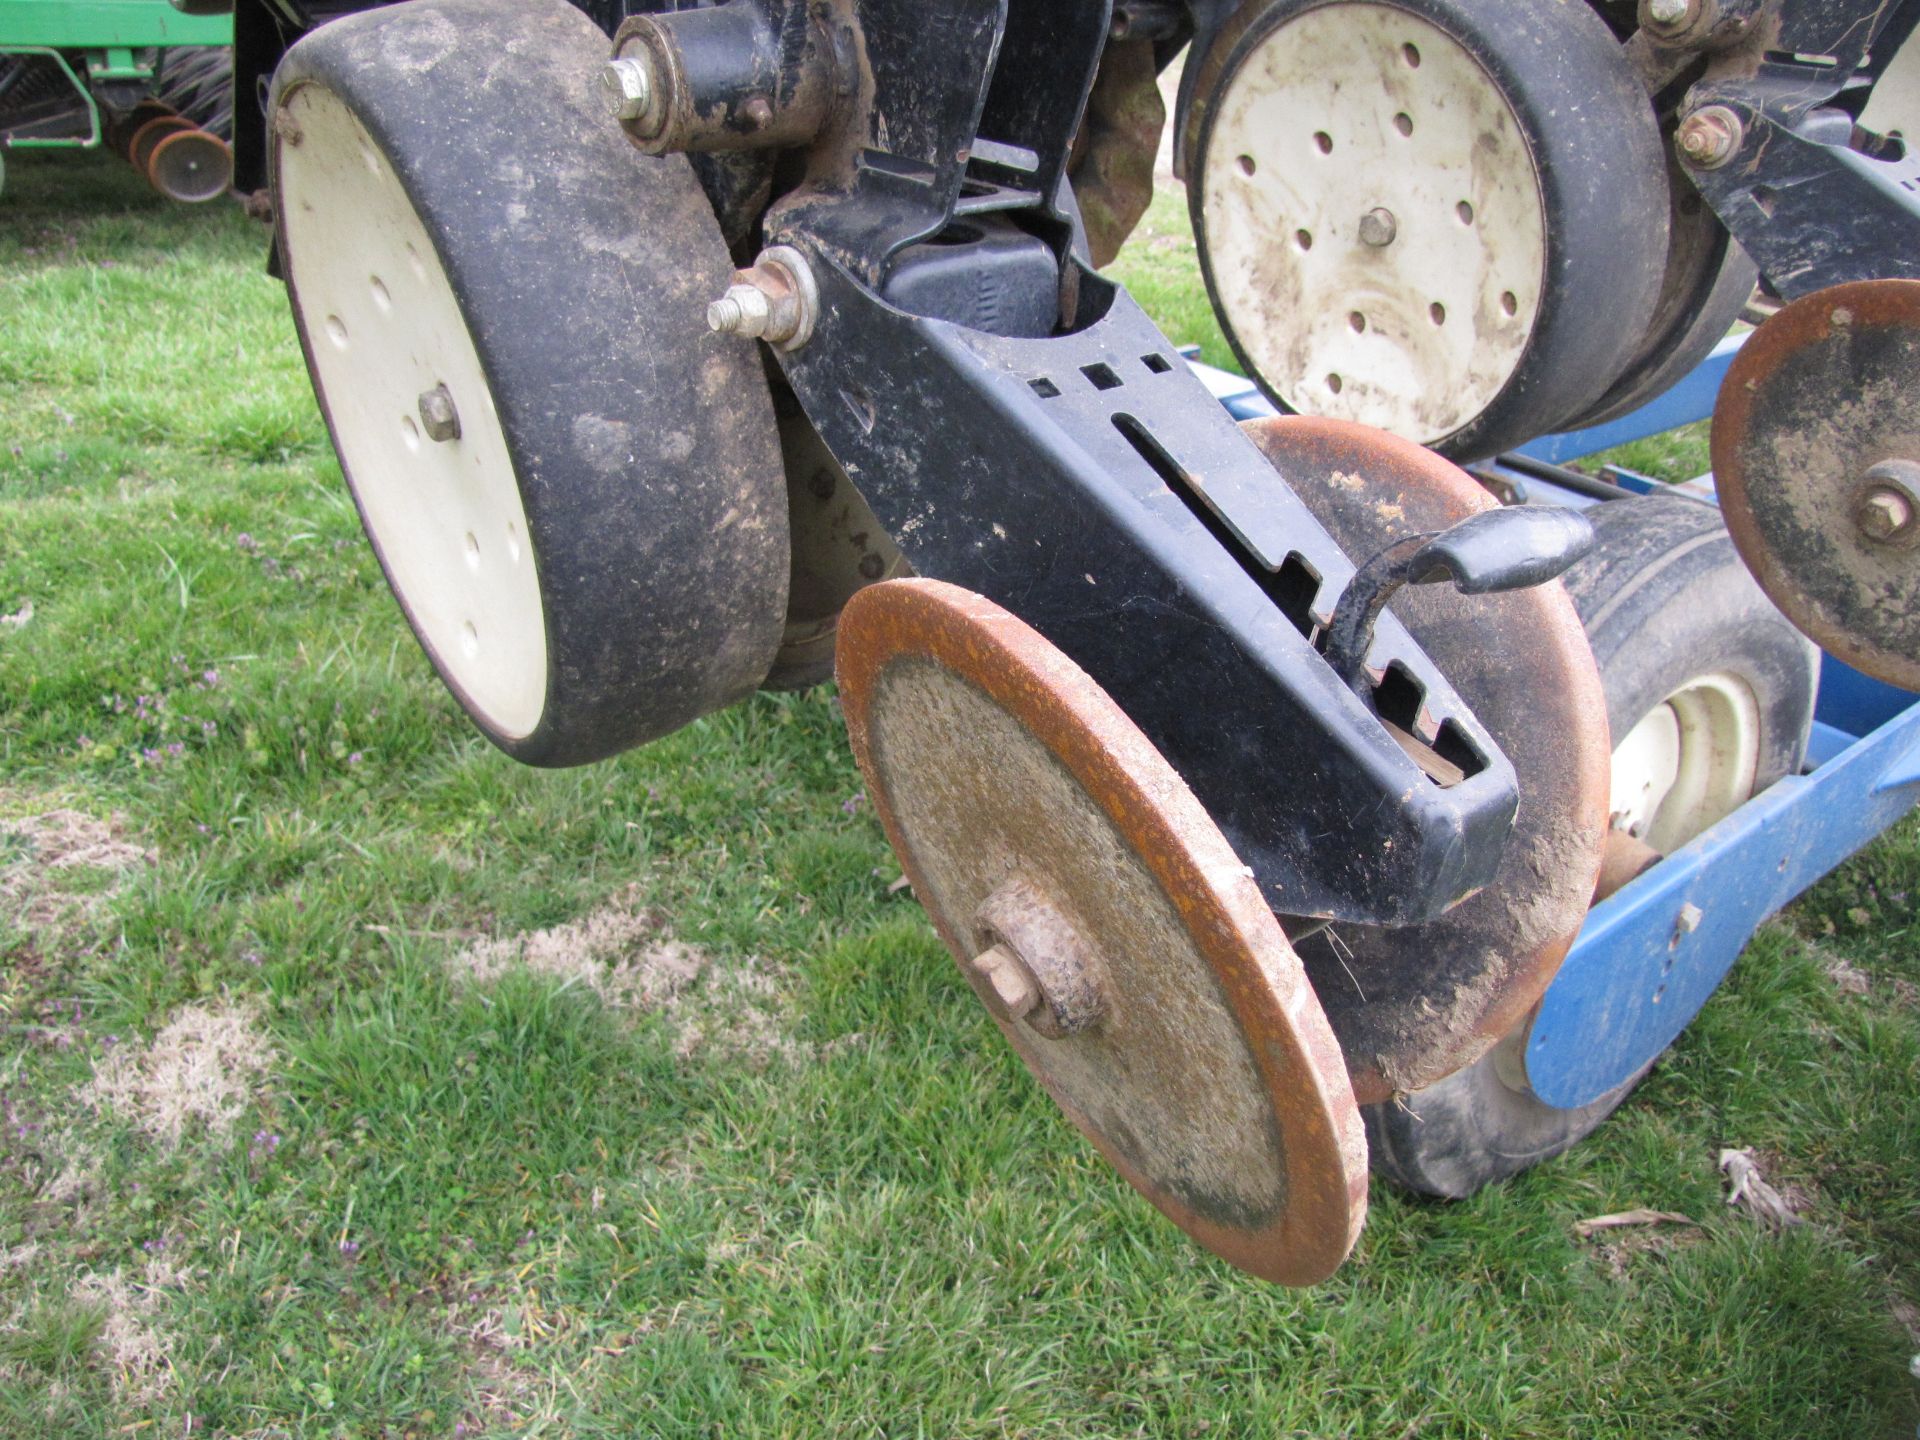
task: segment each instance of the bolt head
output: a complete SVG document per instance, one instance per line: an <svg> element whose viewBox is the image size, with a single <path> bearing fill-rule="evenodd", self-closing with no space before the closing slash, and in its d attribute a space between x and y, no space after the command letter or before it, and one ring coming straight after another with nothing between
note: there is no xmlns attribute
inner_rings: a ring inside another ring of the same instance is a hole
<svg viewBox="0 0 1920 1440"><path fill-rule="evenodd" d="M1913 524L1913 509L1907 498L1891 488L1878 487L1866 493L1856 511L1855 518L1860 531L1871 539L1886 541L1898 537Z"/></svg>
<svg viewBox="0 0 1920 1440"><path fill-rule="evenodd" d="M1685 23L1693 12L1693 0L1649 0L1646 13L1650 21L1663 28L1676 28Z"/></svg>
<svg viewBox="0 0 1920 1440"><path fill-rule="evenodd" d="M1359 232L1361 241L1370 247L1381 248L1391 244L1397 235L1397 220L1391 211L1383 207L1375 207L1364 214L1360 219Z"/></svg>
<svg viewBox="0 0 1920 1440"><path fill-rule="evenodd" d="M623 56L610 61L602 68L600 80L602 101L610 115L623 123L640 120L651 107L654 90L652 65L642 54Z"/></svg>
<svg viewBox="0 0 1920 1440"><path fill-rule="evenodd" d="M417 401L417 407L422 426L429 439L439 443L460 439L461 431L459 417L450 393L445 385L441 384L421 393Z"/></svg>

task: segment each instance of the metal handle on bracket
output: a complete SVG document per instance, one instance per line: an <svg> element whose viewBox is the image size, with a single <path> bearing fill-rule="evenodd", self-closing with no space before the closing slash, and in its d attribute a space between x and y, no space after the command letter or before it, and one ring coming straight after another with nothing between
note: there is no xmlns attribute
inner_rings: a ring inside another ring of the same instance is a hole
<svg viewBox="0 0 1920 1440"><path fill-rule="evenodd" d="M1324 657L1356 691L1364 694L1370 685L1363 666L1379 616L1394 593L1404 585L1451 581L1462 594L1486 594L1531 587L1556 578L1587 554L1593 543L1592 525L1580 511L1553 505L1521 505L1484 511L1441 531L1415 534L1390 543L1359 566L1339 601L1328 627Z"/></svg>

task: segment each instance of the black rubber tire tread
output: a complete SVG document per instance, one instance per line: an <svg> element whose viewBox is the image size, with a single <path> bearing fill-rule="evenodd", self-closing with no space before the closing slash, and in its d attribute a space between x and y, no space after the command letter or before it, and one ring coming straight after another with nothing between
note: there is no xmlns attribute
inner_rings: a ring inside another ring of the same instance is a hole
<svg viewBox="0 0 1920 1440"><path fill-rule="evenodd" d="M545 614L549 662L544 709L532 733L513 739L474 719L498 747L525 763L554 766L591 762L657 737L752 693L773 664L786 610L789 558L785 486L772 405L754 342L712 337L704 307L730 284L733 266L709 205L684 157L642 157L593 101L593 81L607 54L606 36L566 0L418 0L345 17L313 31L290 50L275 75L271 114L301 85L319 84L343 99L387 155L432 239L464 314L513 457ZM279 242L291 291L300 284L299 254L286 245L286 197L279 194L282 136L271 139Z"/></svg>
<svg viewBox="0 0 1920 1440"><path fill-rule="evenodd" d="M1668 391L1703 362L1739 319L1759 276L1755 265L1682 176L1674 175L1672 184L1687 186L1687 193L1678 195L1676 204L1699 204L1705 213L1674 217L1673 230L1685 225L1709 232L1705 256L1692 265L1671 262L1653 324L1624 371L1596 404L1561 428L1575 430L1600 425L1628 414Z"/></svg>
<svg viewBox="0 0 1920 1440"><path fill-rule="evenodd" d="M1744 677L1760 702L1761 731L1755 791L1799 770L1812 720L1818 654L1776 610L1748 575L1714 507L1678 497L1653 496L1597 504L1589 512L1597 532L1594 550L1564 578L1596 652L1615 740L1692 676L1725 669ZM1502 1080L1495 1052L1400 1101L1362 1107L1374 1171L1417 1193L1458 1199L1568 1150L1600 1125L1628 1096L1654 1063L1589 1105L1572 1110L1553 1108ZM1525 1039L1525 1026L1497 1049Z"/></svg>
<svg viewBox="0 0 1920 1440"><path fill-rule="evenodd" d="M1622 373L1653 317L1666 255L1668 211L1665 150L1652 103L1619 42L1603 20L1584 3L1540 4L1535 0L1391 0L1392 5L1442 28L1481 61L1519 117L1536 160L1546 200L1546 253L1541 312L1511 379L1479 415L1429 448L1462 462L1489 457L1556 429L1596 403ZM1262 378L1241 346L1219 300L1208 256L1201 172L1188 182L1189 208L1208 297L1242 368L1283 411L1291 408ZM1274 0L1243 32L1219 72L1223 88L1244 57L1277 23L1336 0ZM1218 103L1210 103L1194 153L1196 171L1202 171Z"/></svg>

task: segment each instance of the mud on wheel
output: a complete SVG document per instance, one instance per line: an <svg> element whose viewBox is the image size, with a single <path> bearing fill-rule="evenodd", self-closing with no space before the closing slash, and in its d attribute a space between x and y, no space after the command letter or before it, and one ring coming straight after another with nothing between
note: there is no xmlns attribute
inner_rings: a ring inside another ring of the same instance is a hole
<svg viewBox="0 0 1920 1440"><path fill-rule="evenodd" d="M1673 496L1608 502L1595 508L1596 549L1566 577L1598 663L1613 743L1608 809L1615 853L1639 850L1647 859L1679 847L1800 765L1812 719L1816 654L1752 582L1714 508ZM1403 1098L1364 1107L1373 1169L1418 1192L1458 1198L1568 1150L1615 1110L1654 1063L1589 1105L1569 1110L1548 1106L1528 1088L1524 1056L1529 1025L1524 1021L1478 1062ZM1610 883L1631 878L1630 863Z"/></svg>

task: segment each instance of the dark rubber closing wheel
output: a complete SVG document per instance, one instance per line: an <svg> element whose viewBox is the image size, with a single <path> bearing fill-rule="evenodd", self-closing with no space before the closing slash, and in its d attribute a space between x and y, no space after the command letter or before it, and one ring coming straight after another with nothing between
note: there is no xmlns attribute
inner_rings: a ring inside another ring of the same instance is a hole
<svg viewBox="0 0 1920 1440"><path fill-rule="evenodd" d="M1457 457L1486 456L1553 429L1597 402L1627 364L1652 319L1667 250L1668 196L1662 141L1648 94L1608 27L1587 5L1491 0L1260 0L1232 18L1203 59L1189 192L1204 279L1225 333L1248 371L1286 409L1374 425Z"/></svg>
<svg viewBox="0 0 1920 1440"><path fill-rule="evenodd" d="M1800 765L1812 717L1817 656L1751 581L1714 509L1676 497L1647 497L1594 506L1595 548L1566 578L1599 664L1614 741L1610 812L1612 826L1666 853ZM1400 1100L1363 1107L1373 1168L1413 1191L1457 1199L1563 1152L1590 1133L1625 1099L1645 1071L1587 1106L1565 1111L1545 1104L1527 1088L1524 1057L1528 1026L1524 1022L1477 1062Z"/></svg>
<svg viewBox="0 0 1920 1440"><path fill-rule="evenodd" d="M294 46L277 72L270 114L278 239L300 337L335 447L385 574L435 668L486 735L515 758L547 766L592 761L664 733L750 693L767 673L780 641L789 583L786 497L771 401L753 342L710 335L704 307L730 283L732 265L707 201L683 157L643 158L591 99L607 40L582 13L562 1L417 0L328 23Z"/></svg>

